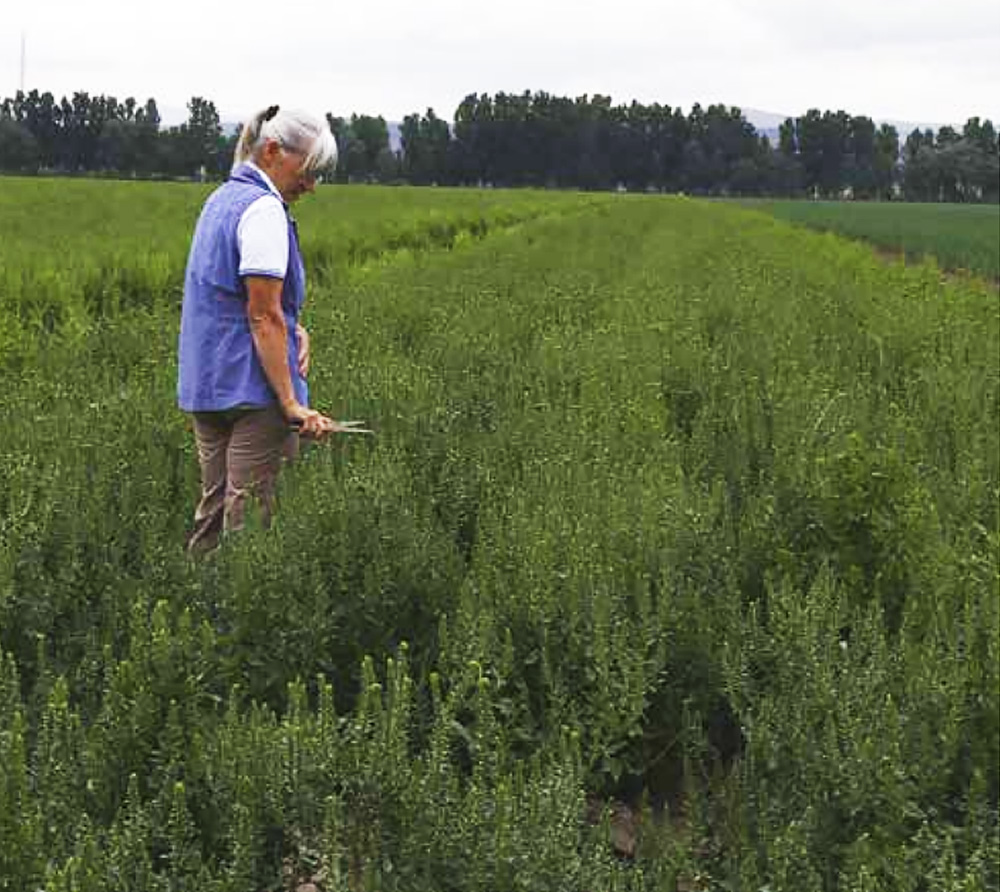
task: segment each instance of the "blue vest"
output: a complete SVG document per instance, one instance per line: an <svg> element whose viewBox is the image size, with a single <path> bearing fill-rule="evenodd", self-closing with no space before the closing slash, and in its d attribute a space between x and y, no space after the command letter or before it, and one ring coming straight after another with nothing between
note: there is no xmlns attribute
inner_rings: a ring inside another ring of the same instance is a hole
<svg viewBox="0 0 1000 892"><path fill-rule="evenodd" d="M273 193L257 171L243 164L207 200L196 225L186 269L179 342L178 404L184 411L218 411L241 405L266 407L277 401L254 348L247 311L247 293L239 271L240 262L237 229L242 214L256 198ZM288 364L297 401L308 406L308 389L297 368L298 339L295 328L305 295L305 272L294 221L288 216L289 261L282 291L281 303L288 334Z"/></svg>

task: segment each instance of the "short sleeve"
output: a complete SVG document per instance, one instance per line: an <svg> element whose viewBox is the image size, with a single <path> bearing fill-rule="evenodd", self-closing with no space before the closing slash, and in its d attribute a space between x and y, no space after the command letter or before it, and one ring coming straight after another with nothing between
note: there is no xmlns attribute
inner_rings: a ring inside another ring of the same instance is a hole
<svg viewBox="0 0 1000 892"><path fill-rule="evenodd" d="M244 276L255 275L284 279L287 270L289 250L288 223L283 204L274 195L265 195L252 202L243 213L237 226L237 237L240 254L239 275Z"/></svg>

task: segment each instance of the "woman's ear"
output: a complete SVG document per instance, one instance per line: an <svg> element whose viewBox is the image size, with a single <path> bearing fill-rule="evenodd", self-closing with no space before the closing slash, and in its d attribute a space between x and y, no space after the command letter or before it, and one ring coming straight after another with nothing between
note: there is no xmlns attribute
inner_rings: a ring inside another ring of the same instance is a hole
<svg viewBox="0 0 1000 892"><path fill-rule="evenodd" d="M261 153L262 160L269 165L277 161L281 152L281 145L278 140L270 138L266 140Z"/></svg>

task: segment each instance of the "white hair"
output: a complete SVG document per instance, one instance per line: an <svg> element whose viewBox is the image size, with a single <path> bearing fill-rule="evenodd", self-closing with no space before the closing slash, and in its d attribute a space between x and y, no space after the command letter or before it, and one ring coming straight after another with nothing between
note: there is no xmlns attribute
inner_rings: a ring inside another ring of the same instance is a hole
<svg viewBox="0 0 1000 892"><path fill-rule="evenodd" d="M305 155L304 169L319 170L336 166L338 155L337 143L327 123L306 112L295 110L287 110L275 105L258 112L244 125L234 155L233 168L256 157L268 140L275 140L289 150L300 152Z"/></svg>

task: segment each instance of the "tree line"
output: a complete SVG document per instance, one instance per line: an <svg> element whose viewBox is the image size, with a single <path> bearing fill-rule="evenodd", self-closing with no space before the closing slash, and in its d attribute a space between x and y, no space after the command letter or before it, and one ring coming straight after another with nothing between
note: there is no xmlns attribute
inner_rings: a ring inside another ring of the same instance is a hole
<svg viewBox="0 0 1000 892"><path fill-rule="evenodd" d="M155 99L140 105L131 97L120 103L115 97L78 92L57 102L51 93L21 92L0 102L0 170L19 172L79 173L92 172L143 176L191 176L203 171L205 176L220 176L228 169L233 147L232 140L224 135L214 103L195 96L188 104L188 121L177 127L163 128Z"/></svg>
<svg viewBox="0 0 1000 892"><path fill-rule="evenodd" d="M668 105L614 104L609 96L558 97L544 92L470 94L458 105L452 125L429 110L404 117L395 148L384 117L354 114L348 118L326 115L342 153L335 179L344 182L365 182L683 192L700 195L768 195L973 202L1000 201L1000 138L990 119L970 118L960 132L949 126L936 131L915 129L903 139L894 127L863 116L813 109L782 124L774 140L756 130L738 107L694 105L688 113ZM214 103L199 96L190 99L186 123L163 129L154 98L145 103L80 92L56 102L52 94L34 90L0 102L0 170L27 173L102 173L107 175L221 178L229 168L237 133L225 133Z"/></svg>

